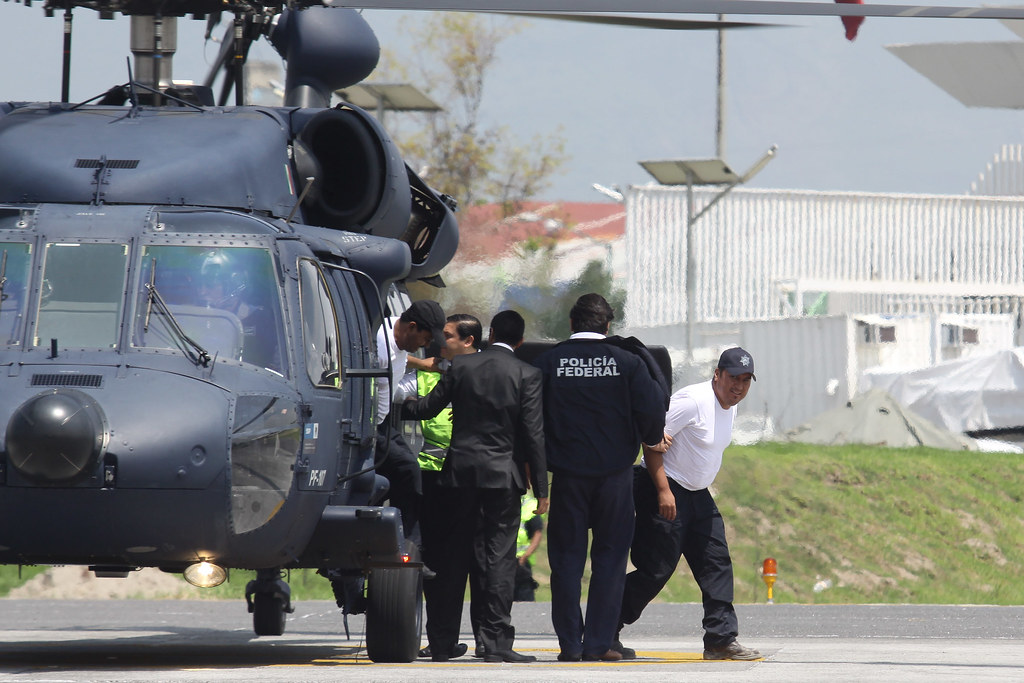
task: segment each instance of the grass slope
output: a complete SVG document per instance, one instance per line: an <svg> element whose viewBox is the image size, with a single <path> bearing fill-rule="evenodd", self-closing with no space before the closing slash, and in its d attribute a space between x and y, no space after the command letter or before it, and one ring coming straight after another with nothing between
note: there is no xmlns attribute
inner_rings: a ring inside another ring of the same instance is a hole
<svg viewBox="0 0 1024 683"><path fill-rule="evenodd" d="M713 491L725 520L734 563L737 602L764 602L767 592L758 572L765 557L774 557L778 563L778 578L774 591L775 603L817 603L1024 604L1024 455L881 448L866 446L825 447L796 444L767 443L728 449ZM308 570L292 571L289 578L295 600L333 599L328 583ZM684 561L658 599L676 602L700 602L700 596ZM205 591L194 589L189 597L240 599L252 573L235 571L225 586ZM543 544L536 556L535 576L541 584L537 599L550 600L546 554ZM0 567L0 596L19 583L17 567ZM816 592L813 587L831 583L829 588ZM23 581L35 572L23 571Z"/></svg>

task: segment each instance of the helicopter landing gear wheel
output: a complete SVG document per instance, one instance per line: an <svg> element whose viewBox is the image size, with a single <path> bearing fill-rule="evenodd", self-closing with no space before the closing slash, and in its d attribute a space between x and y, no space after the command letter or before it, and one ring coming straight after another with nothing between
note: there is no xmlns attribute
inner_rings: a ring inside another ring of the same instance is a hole
<svg viewBox="0 0 1024 683"><path fill-rule="evenodd" d="M371 570L368 580L368 600L365 625L367 654L373 662L411 662L417 659L422 631L422 572L418 567L384 568Z"/></svg>
<svg viewBox="0 0 1024 683"><path fill-rule="evenodd" d="M290 599L290 589L287 583L282 579L280 569L262 569L257 571L257 578L247 584L245 596L249 612L253 614L253 626L256 636L279 636L284 633L287 614L295 611Z"/></svg>
<svg viewBox="0 0 1024 683"><path fill-rule="evenodd" d="M266 593L256 593L254 597L253 624L255 634L259 636L280 636L285 632L286 614L284 600L278 596Z"/></svg>

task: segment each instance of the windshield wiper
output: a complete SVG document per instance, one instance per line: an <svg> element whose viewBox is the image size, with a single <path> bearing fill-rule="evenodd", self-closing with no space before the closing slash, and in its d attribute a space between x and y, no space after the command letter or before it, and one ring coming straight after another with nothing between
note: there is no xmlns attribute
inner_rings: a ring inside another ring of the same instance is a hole
<svg viewBox="0 0 1024 683"><path fill-rule="evenodd" d="M6 249L3 249L2 258L0 258L0 306L2 306L2 302L6 297L4 290L7 282L6 269L8 253Z"/></svg>
<svg viewBox="0 0 1024 683"><path fill-rule="evenodd" d="M181 349L190 360L197 366L208 367L212 357L203 347L190 337L186 333L155 286L155 268L156 264L154 259L152 264L150 282L145 284L148 294L147 307L143 330L144 333L148 332L150 317L154 303L158 311L166 316L168 327L184 346Z"/></svg>

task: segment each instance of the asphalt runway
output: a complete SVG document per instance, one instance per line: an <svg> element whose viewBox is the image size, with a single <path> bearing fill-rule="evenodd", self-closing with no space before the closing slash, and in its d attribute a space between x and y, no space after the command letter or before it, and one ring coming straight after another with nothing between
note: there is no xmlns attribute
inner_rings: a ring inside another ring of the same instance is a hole
<svg viewBox="0 0 1024 683"><path fill-rule="evenodd" d="M468 656L445 663L376 664L367 660L362 644L363 618L349 617L351 640L346 640L340 611L330 601L299 602L282 637L255 637L243 601L0 600L0 680L25 682L222 681L257 683L265 681L605 681L639 680L835 682L850 681L1024 681L1024 607L901 605L738 605L742 643L760 650L765 659L753 662L704 662L701 658L700 604L652 604L639 622L623 631L623 643L638 649L638 660L618 663L557 663L558 647L550 626L550 603L515 603L513 617L517 630L516 650L539 657L533 664L488 664Z"/></svg>

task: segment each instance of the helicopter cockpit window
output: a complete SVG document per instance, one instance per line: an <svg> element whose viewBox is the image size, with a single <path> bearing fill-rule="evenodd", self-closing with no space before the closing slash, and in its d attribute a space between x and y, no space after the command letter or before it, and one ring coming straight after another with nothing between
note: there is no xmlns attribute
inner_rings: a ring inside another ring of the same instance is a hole
<svg viewBox="0 0 1024 683"><path fill-rule="evenodd" d="M310 379L316 386L340 387L339 344L339 336L336 312L325 281L320 269L311 261L303 260L299 262L302 327L306 369Z"/></svg>
<svg viewBox="0 0 1024 683"><path fill-rule="evenodd" d="M216 358L237 360L256 365L283 375L286 371L283 320L278 284L271 253L265 248L161 245L145 245L143 249L132 339L133 347L176 348L190 356L199 349ZM153 305L155 296L163 300L167 309Z"/></svg>
<svg viewBox="0 0 1024 683"><path fill-rule="evenodd" d="M9 347L15 347L21 344L23 333L27 300L26 293L31 260L31 245L23 243L0 243L0 342Z"/></svg>
<svg viewBox="0 0 1024 683"><path fill-rule="evenodd" d="M61 348L96 348L113 349L118 345L127 266L128 245L116 243L49 243L45 247L39 309L33 342L34 346L49 346L54 339Z"/></svg>

